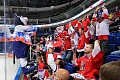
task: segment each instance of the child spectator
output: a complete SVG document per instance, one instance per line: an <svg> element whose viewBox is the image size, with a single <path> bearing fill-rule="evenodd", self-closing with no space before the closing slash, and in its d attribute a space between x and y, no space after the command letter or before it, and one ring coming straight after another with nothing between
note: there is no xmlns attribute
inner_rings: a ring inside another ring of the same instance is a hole
<svg viewBox="0 0 120 80"><path fill-rule="evenodd" d="M44 68L44 65L42 57L38 56L40 57L37 57L38 68L39 70Z"/></svg>
<svg viewBox="0 0 120 80"><path fill-rule="evenodd" d="M38 69L38 70L37 74L32 77L34 79L38 78L39 79L41 80L42 79L50 77L49 76L48 70L44 69L43 69L45 65L44 66L43 59L43 58L39 56L38 58L37 56Z"/></svg>

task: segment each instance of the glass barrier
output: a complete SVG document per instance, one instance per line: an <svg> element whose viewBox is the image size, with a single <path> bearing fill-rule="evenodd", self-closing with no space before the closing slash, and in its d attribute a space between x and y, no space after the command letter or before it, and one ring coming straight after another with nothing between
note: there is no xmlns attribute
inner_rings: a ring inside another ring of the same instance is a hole
<svg viewBox="0 0 120 80"><path fill-rule="evenodd" d="M1 76L0 74L0 80L14 80L14 78L16 74L20 64L19 65L19 61L15 58L14 58L13 54L12 43L10 40L11 34L11 32L8 26L6 26L6 24L10 24L10 22L9 18L6 17L8 17L5 10L6 10L6 3L5 2L7 1L4 0L3 3L5 4L2 5L4 9L4 16L2 16L0 20L1 20L0 23L3 25L1 26L0 27L0 72Z"/></svg>

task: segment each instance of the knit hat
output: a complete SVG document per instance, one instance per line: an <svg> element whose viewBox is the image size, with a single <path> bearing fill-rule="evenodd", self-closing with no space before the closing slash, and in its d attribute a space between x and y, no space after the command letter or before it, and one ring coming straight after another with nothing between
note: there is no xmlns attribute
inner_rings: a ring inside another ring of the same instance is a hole
<svg viewBox="0 0 120 80"><path fill-rule="evenodd" d="M16 12L14 15L14 24L15 26L20 25L24 25L20 19L20 16L17 16Z"/></svg>
<svg viewBox="0 0 120 80"><path fill-rule="evenodd" d="M97 16L97 18L102 18L103 17L102 12L99 12Z"/></svg>
<svg viewBox="0 0 120 80"><path fill-rule="evenodd" d="M26 25L28 21L28 18L26 17L22 17L21 15L20 20L24 23L22 24Z"/></svg>
<svg viewBox="0 0 120 80"><path fill-rule="evenodd" d="M14 24L15 26L20 25L26 25L28 20L28 18L27 17L17 16L16 12L14 15Z"/></svg>

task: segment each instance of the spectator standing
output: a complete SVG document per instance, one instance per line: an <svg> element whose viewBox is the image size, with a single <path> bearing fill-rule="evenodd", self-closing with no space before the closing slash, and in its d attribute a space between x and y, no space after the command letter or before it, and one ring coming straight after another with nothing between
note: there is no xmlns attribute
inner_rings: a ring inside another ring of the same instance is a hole
<svg viewBox="0 0 120 80"><path fill-rule="evenodd" d="M106 58L109 54L109 46L108 37L110 33L109 32L109 21L110 23L108 11L106 7L105 8L105 4L103 4L102 7L102 12L98 12L99 9L100 11L100 6L97 7L96 10L93 15L93 20L97 22L95 22L96 24L96 37L97 35L99 42L100 40L100 45L101 49L104 54L104 59L106 59Z"/></svg>

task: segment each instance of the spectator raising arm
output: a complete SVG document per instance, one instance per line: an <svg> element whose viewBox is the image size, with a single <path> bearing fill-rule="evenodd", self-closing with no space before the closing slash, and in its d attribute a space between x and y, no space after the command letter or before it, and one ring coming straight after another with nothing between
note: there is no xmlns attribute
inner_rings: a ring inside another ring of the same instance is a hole
<svg viewBox="0 0 120 80"><path fill-rule="evenodd" d="M50 65L50 67L54 70L52 71L56 71L56 65L54 61L53 53L53 49L51 48L49 48L48 61L48 65Z"/></svg>

